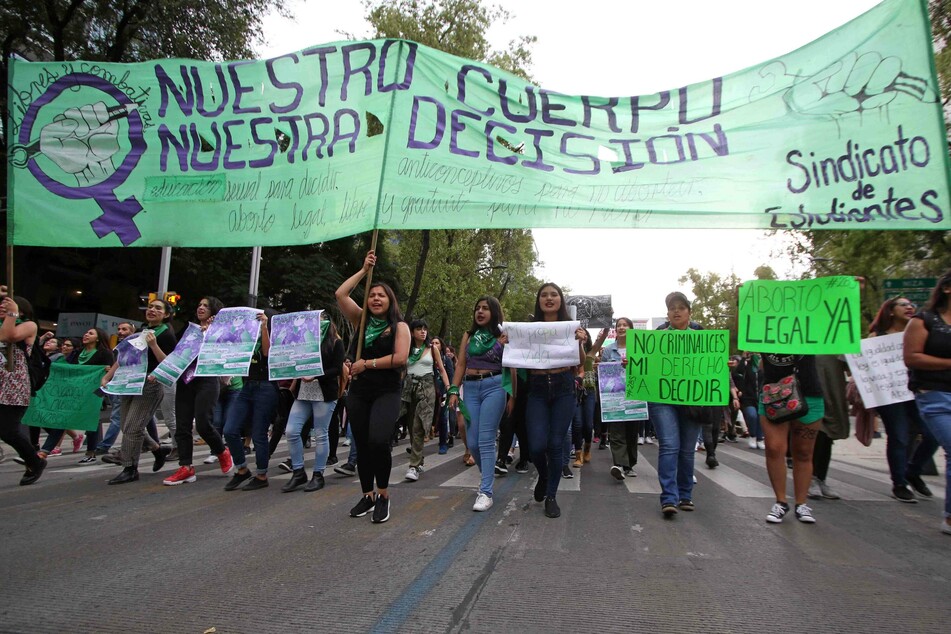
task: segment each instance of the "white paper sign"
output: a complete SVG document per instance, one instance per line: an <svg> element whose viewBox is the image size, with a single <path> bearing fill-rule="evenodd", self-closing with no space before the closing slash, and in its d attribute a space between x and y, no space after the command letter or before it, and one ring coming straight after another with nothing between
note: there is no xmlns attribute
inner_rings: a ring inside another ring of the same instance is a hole
<svg viewBox="0 0 951 634"><path fill-rule="evenodd" d="M861 340L861 354L846 354L845 356L866 408L872 408L884 405L913 400L914 396L907 388L908 381L907 370L903 358L903 332Z"/></svg>
<svg viewBox="0 0 951 634"><path fill-rule="evenodd" d="M501 327L508 337L508 342L504 347L502 363L503 367L534 369L555 369L579 365L579 343L575 337L575 330L580 327L580 321L561 321L559 322L505 322Z"/></svg>

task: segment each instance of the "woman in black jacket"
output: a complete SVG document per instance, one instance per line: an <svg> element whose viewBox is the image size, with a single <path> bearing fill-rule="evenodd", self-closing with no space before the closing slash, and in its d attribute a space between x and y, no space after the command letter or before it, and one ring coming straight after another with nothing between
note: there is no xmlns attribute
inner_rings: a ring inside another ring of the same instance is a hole
<svg viewBox="0 0 951 634"><path fill-rule="evenodd" d="M323 475L329 454L328 430L339 394L339 378L344 362L344 346L333 324L323 313L325 318L321 322L321 356L324 374L318 377L306 377L302 379L297 399L292 405L288 419L286 432L293 474L289 482L281 489L285 492L290 492L306 484L305 492L316 491L324 487ZM301 431L312 414L315 437L315 456L313 477L308 484L304 463L304 449Z"/></svg>

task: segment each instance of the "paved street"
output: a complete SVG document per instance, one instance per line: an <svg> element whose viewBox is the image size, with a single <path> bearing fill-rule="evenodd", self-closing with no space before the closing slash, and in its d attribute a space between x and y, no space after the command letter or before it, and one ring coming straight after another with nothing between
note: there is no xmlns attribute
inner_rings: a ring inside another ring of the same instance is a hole
<svg viewBox="0 0 951 634"><path fill-rule="evenodd" d="M444 457L428 444L424 473L416 484L402 481L408 461L405 440L394 451L391 521L381 525L347 516L360 494L357 479L328 474L328 487L317 493L279 491L289 476L274 468L287 454L283 442L272 464L271 487L255 492L221 490L227 479L215 465L201 465L208 448L196 447L198 482L171 488L160 483L176 466L152 474L150 454L142 459L142 481L124 486L105 486L118 466L77 467L78 454L52 458L43 480L31 487L16 486L23 468L8 459L0 466L0 528L3 532L0 632L242 632L724 632L946 632L951 612L951 536L939 533L944 477L926 477L936 499L906 505L891 498L882 439L867 449L850 440L836 443L830 479L844 499L811 503L819 523L805 526L790 516L779 526L763 521L772 503L762 453L737 443L719 448L720 468L708 471L698 453L695 510L664 521L659 512L655 446L643 446L637 477L618 482L609 477L610 451L594 451L594 461L563 482L558 497L564 515L552 521L532 499L535 471L496 479L495 505L487 514L471 512L479 472L462 464L461 442Z"/></svg>

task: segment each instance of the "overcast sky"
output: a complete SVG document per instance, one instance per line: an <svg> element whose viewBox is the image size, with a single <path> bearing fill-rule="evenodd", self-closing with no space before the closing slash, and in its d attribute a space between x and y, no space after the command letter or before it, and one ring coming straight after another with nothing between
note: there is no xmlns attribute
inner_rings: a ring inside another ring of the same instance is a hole
<svg viewBox="0 0 951 634"><path fill-rule="evenodd" d="M756 0L732 0L672 2L665 0L546 0L506 0L499 3L513 15L509 23L494 25L488 36L497 49L520 35L537 35L530 72L542 87L569 94L618 95L649 94L730 73L794 50L875 6L877 0L801 0L779 3ZM761 231L538 229L533 231L542 266L537 275L585 295L612 294L615 314L636 318L664 315L663 297L672 290L682 290L676 281L689 267L749 278L759 264L769 264L781 275L793 274L789 262L772 256L781 246ZM369 31L361 1L291 0L294 21L272 16L265 23L268 44L258 48L263 57L340 39L339 31L365 36Z"/></svg>

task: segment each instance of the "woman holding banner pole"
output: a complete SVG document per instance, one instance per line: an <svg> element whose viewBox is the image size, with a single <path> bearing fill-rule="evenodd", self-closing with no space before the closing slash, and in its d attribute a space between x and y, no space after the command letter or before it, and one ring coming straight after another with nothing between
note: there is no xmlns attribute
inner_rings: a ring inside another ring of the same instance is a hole
<svg viewBox="0 0 951 634"><path fill-rule="evenodd" d="M560 509L556 501L557 490L560 482L564 464L563 447L575 410L575 375L577 366L584 364L585 352L582 343L586 335L585 329L578 327L575 332L575 337L578 342L578 363L570 366L530 370L528 380L528 399L526 409L526 426L533 463L538 471L539 478L534 491L534 499L539 502L544 501L545 515L550 518L560 517ZM552 283L546 283L537 291L533 322L554 322L570 320L561 288Z"/></svg>
<svg viewBox="0 0 951 634"><path fill-rule="evenodd" d="M487 511L493 504L493 488L496 458L496 440L502 415L507 410L511 414L515 398L508 398L506 393L512 389L512 380L505 380L505 374L511 370L502 367L503 347L508 340L501 330L503 315L501 306L496 298L489 296L482 296L475 303L472 326L464 333L460 348L460 354L451 385L448 390L449 411L456 411L460 402L460 387L464 386L464 397L463 404L470 416L466 431L469 449L481 473L480 487L472 511Z"/></svg>
<svg viewBox="0 0 951 634"><path fill-rule="evenodd" d="M951 490L951 270L948 270L938 281L922 311L914 315L904 333L903 355L905 363L909 370L909 389L913 392L921 416L925 424L944 449L946 461L946 491L944 507L944 518L941 524L941 532L951 535L951 495L946 493Z"/></svg>
<svg viewBox="0 0 951 634"><path fill-rule="evenodd" d="M197 478L193 464L194 440L192 429L192 420L200 436L207 443L212 455L217 457L222 473L228 474L232 467L232 459L221 435L213 425L214 409L218 401L221 384L220 377L196 377L197 357L182 374L178 380L174 394L177 423L175 434L178 451L179 469L163 481L164 485L171 486L195 482ZM220 310L225 306L217 297L207 296L200 300L195 314L203 333L207 330Z"/></svg>
<svg viewBox="0 0 951 634"><path fill-rule="evenodd" d="M875 411L881 418L886 430L886 456L892 481L892 495L901 502L916 503L916 498L909 485L923 498L932 498L932 493L921 477L922 470L938 449L939 444L923 421L915 401L911 400L876 407ZM882 336L904 332L908 324L915 316L916 306L906 298L896 297L885 301L869 327L870 337ZM922 439L913 454L909 454L911 443L920 431Z"/></svg>
<svg viewBox="0 0 951 634"><path fill-rule="evenodd" d="M162 385L154 381L145 381L141 395L120 396L122 438L121 461L123 468L121 473L107 482L111 485L123 484L139 480L138 463L143 439L152 446L152 452L155 459L152 469L155 473L163 466L171 449L160 447L157 441L143 432L165 396ZM171 308L164 300L155 299L150 301L145 313L146 321L141 335L147 347L147 373L151 373L176 346L175 336L168 323L171 318ZM101 382L103 387L110 381L118 368L116 361L106 373Z"/></svg>
<svg viewBox="0 0 951 634"><path fill-rule="evenodd" d="M366 312L350 296L357 285L372 269L376 262L375 252L371 249L367 254L362 268L345 281L335 293L339 308L355 328L357 340L363 343L362 351L350 365L351 384L346 405L353 436L359 458L358 471L363 495L350 512L350 517L363 517L372 510L372 523L384 523L390 518L390 502L388 489L392 460L390 441L399 417L401 397L400 385L401 373L409 355L410 331L401 314L396 296L389 286L380 282L370 283L366 293Z"/></svg>

